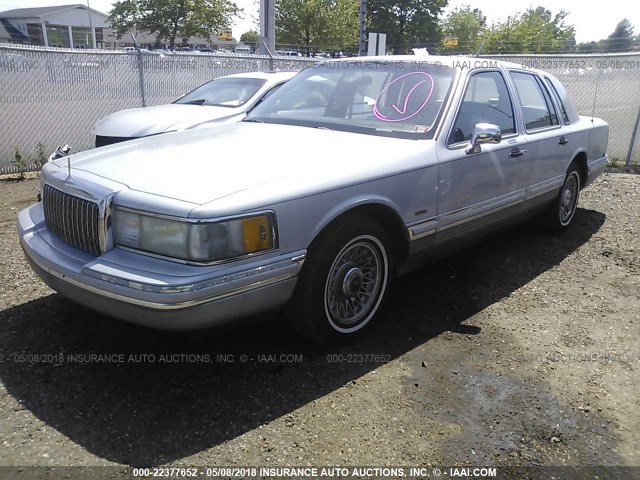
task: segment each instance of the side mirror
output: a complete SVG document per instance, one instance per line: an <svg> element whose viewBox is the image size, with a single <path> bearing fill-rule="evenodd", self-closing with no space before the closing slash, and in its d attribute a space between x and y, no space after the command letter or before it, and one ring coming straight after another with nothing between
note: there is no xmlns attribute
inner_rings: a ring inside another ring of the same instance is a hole
<svg viewBox="0 0 640 480"><path fill-rule="evenodd" d="M474 127L469 146L465 151L468 154L480 153L481 151L480 144L491 143L495 144L500 143L502 136L500 128L497 125L488 123L477 123Z"/></svg>

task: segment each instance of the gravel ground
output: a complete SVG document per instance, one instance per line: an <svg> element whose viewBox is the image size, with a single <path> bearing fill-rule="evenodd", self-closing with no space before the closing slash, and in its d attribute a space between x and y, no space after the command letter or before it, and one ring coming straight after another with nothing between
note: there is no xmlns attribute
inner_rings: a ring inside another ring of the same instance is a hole
<svg viewBox="0 0 640 480"><path fill-rule="evenodd" d="M158 332L119 322L75 305L45 287L27 267L16 237L15 216L35 199L37 180L0 181L0 466L197 465L345 466L367 465L481 465L496 466L504 478L550 478L544 470L518 476L516 466L581 465L640 466L640 350L637 339L640 332L640 175L608 172L583 193L572 230L560 236L549 236L530 223L395 281L384 316L359 343L333 351L313 347L293 334L279 316L256 320L240 328L194 334ZM640 471L609 472L603 478L629 478Z"/></svg>

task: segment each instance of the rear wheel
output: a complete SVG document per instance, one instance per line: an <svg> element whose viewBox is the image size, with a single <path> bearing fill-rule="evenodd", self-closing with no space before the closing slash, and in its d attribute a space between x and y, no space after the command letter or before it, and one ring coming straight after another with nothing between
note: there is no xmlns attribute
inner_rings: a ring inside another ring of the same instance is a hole
<svg viewBox="0 0 640 480"><path fill-rule="evenodd" d="M558 195L552 204L548 208L543 217L547 228L552 231L559 232L566 230L570 225L575 215L578 203L581 184L580 175L578 167L575 163L572 163L568 170L563 184Z"/></svg>
<svg viewBox="0 0 640 480"><path fill-rule="evenodd" d="M293 298L287 309L287 316L292 326L304 336L319 344L334 345L349 341L357 335L372 321L379 310L388 289L392 260L388 235L382 227L368 217L361 215L351 215L339 223L328 228L311 245Z"/></svg>

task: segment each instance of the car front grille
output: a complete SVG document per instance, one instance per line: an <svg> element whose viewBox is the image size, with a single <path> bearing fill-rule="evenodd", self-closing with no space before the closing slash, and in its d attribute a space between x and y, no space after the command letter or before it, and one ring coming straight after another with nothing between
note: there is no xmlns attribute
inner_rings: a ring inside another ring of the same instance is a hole
<svg viewBox="0 0 640 480"><path fill-rule="evenodd" d="M65 242L94 255L100 255L99 226L99 208L98 204L63 192L45 184L43 192L43 202L45 218L48 229L53 233L62 238Z"/></svg>

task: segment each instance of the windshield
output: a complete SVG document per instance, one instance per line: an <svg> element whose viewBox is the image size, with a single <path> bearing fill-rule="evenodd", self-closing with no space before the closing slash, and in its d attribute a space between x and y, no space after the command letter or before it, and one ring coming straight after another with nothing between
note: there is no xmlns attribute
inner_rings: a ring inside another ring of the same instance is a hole
<svg viewBox="0 0 640 480"><path fill-rule="evenodd" d="M452 68L422 61L341 61L323 63L305 70L252 110L245 120L269 123L279 123L349 131L379 135L415 138L431 138L456 72Z"/></svg>
<svg viewBox="0 0 640 480"><path fill-rule="evenodd" d="M259 89L265 84L266 80L254 78L218 78L199 87L174 102L177 104L191 104L212 106L235 107L241 106L254 96Z"/></svg>

